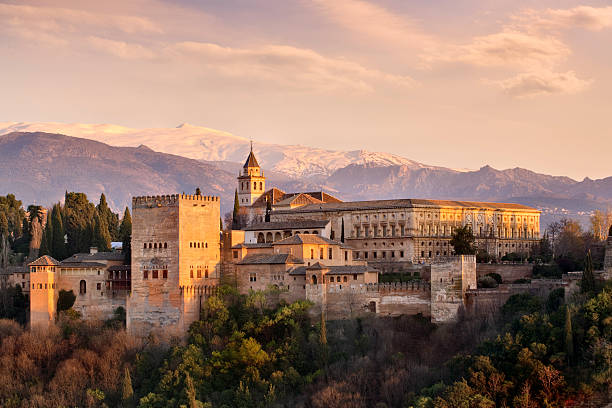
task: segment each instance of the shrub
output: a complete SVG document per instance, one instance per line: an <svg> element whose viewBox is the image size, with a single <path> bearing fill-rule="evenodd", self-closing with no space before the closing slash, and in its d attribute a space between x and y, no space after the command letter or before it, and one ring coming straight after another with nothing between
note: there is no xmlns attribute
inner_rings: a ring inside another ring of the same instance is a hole
<svg viewBox="0 0 612 408"><path fill-rule="evenodd" d="M500 274L492 272L486 275L487 276L492 278L499 284L503 283L503 280Z"/></svg>
<svg viewBox="0 0 612 408"><path fill-rule="evenodd" d="M498 287L498 283L493 277L489 276L485 276L478 280L478 288L494 288Z"/></svg>
<svg viewBox="0 0 612 408"><path fill-rule="evenodd" d="M533 272L534 276L546 277L549 278L561 278L563 272L557 264L535 264L533 267Z"/></svg>

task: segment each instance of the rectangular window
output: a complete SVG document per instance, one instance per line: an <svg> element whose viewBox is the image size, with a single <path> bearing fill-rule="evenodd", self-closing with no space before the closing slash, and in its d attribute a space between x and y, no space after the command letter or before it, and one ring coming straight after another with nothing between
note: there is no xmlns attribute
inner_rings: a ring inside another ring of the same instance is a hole
<svg viewBox="0 0 612 408"><path fill-rule="evenodd" d="M403 258L404 256L404 251L400 251L400 257Z"/></svg>
<svg viewBox="0 0 612 408"><path fill-rule="evenodd" d="M202 274L201 269L198 269L197 272L197 277L199 280L202 276Z"/></svg>
<svg viewBox="0 0 612 408"><path fill-rule="evenodd" d="M357 275L355 274L353 274L353 280L357 280Z"/></svg>
<svg viewBox="0 0 612 408"><path fill-rule="evenodd" d="M320 248L320 257L318 258L323 259L324 259L324 248Z"/></svg>
<svg viewBox="0 0 612 408"><path fill-rule="evenodd" d="M366 252L368 251L364 252L364 255L365 259L368 259L368 252Z"/></svg>
<svg viewBox="0 0 612 408"><path fill-rule="evenodd" d="M395 251L391 251L391 257L394 258L395 256Z"/></svg>
<svg viewBox="0 0 612 408"><path fill-rule="evenodd" d="M163 278L163 279L167 279L168 275L168 271L167 270L163 270L162 274Z"/></svg>
<svg viewBox="0 0 612 408"><path fill-rule="evenodd" d="M250 273L249 276L249 281L252 282L256 282L256 273Z"/></svg>
<svg viewBox="0 0 612 408"><path fill-rule="evenodd" d="M158 279L158 270L153 270L152 273L152 278L154 279Z"/></svg>
<svg viewBox="0 0 612 408"><path fill-rule="evenodd" d="M97 283L96 286L96 288L97 290L101 290L101 283Z"/></svg>
<svg viewBox="0 0 612 408"><path fill-rule="evenodd" d="M375 250L373 253L373 258L376 259L377 257L377 253Z"/></svg>
<svg viewBox="0 0 612 408"><path fill-rule="evenodd" d="M233 251L233 258L236 259L238 258L238 251L234 250L236 251Z"/></svg>
<svg viewBox="0 0 612 408"><path fill-rule="evenodd" d="M348 259L348 251L345 251L344 254L344 258L346 262Z"/></svg>
<svg viewBox="0 0 612 408"><path fill-rule="evenodd" d="M144 271L143 272L143 279L146 279L144 280L148 279L148 271L146 270Z"/></svg>
<svg viewBox="0 0 612 408"><path fill-rule="evenodd" d="M332 257L332 248L328 248L328 259L330 259L331 261Z"/></svg>
<svg viewBox="0 0 612 408"><path fill-rule="evenodd" d="M193 270L190 270L190 278L193 279L194 277L194 275Z"/></svg>
<svg viewBox="0 0 612 408"><path fill-rule="evenodd" d="M382 253L382 258L386 258L386 253L384 250Z"/></svg>

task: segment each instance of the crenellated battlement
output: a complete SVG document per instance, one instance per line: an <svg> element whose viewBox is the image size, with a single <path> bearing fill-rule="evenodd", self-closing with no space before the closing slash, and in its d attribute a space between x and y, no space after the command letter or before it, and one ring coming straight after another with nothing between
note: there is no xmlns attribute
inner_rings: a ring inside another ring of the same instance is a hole
<svg viewBox="0 0 612 408"><path fill-rule="evenodd" d="M219 196L211 196L183 194L174 194L172 195L142 196L132 198L132 204L133 208L143 208L157 206L172 206L177 204L182 201L211 202L219 202Z"/></svg>

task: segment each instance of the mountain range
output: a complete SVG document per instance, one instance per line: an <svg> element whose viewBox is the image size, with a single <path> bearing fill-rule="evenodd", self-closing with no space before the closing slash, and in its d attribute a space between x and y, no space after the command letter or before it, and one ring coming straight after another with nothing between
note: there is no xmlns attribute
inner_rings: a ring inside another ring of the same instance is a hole
<svg viewBox="0 0 612 408"><path fill-rule="evenodd" d="M185 124L172 129L134 129L112 125L100 125L0 122L0 192L13 192L26 203L49 204L62 198L65 190L86 192L92 199L104 191L111 205L117 210L130 203L130 196L189 192L200 186L204 194L219 195L222 200L222 211L231 211L236 176L250 148L250 140L229 133ZM335 151L303 146L256 143L253 149L266 175L268 187L275 186L287 191L324 190L345 200L360 200L407 197L420 198L515 202L535 206L543 211L543 225L558 217L569 216L585 221L592 210L612 206L612 177L596 180L586 179L579 181L564 177L546 175L519 168L498 170L486 165L477 170L460 170L428 165L392 154L362 151Z"/></svg>

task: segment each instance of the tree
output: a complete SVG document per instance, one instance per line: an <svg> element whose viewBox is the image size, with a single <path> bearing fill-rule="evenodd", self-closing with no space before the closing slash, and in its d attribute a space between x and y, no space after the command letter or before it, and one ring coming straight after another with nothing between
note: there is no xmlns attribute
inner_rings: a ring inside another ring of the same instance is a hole
<svg viewBox="0 0 612 408"><path fill-rule="evenodd" d="M581 292L584 293L592 292L595 288L595 279L593 271L593 266L591 254L591 251L589 250L586 257L584 269L581 281Z"/></svg>
<svg viewBox="0 0 612 408"><path fill-rule="evenodd" d="M265 218L265 222L270 222L270 218L272 210L271 200L266 197L266 209Z"/></svg>
<svg viewBox="0 0 612 408"><path fill-rule="evenodd" d="M129 404L132 399L134 394L132 384L130 372L127 366L124 369L124 374L122 384L122 393L121 398L123 402Z"/></svg>
<svg viewBox="0 0 612 408"><path fill-rule="evenodd" d="M201 190L198 186L195 191L195 195L197 196L201 196L202 194L201 195Z"/></svg>
<svg viewBox="0 0 612 408"><path fill-rule="evenodd" d="M8 220L5 214L4 213L0 213L0 236L7 236L8 238L9 233L9 229Z"/></svg>
<svg viewBox="0 0 612 408"><path fill-rule="evenodd" d="M345 241L345 231L344 218L342 218L341 225L341 240L340 240L343 244Z"/></svg>
<svg viewBox="0 0 612 408"><path fill-rule="evenodd" d="M239 200L237 189L235 189L234 207L233 210L232 218L233 222L232 229L239 229L239 213L240 209Z"/></svg>
<svg viewBox="0 0 612 408"><path fill-rule="evenodd" d="M131 264L131 244L132 228L132 224L131 215L128 207L126 207L124 213L119 231L120 238L122 242L122 249L124 256L124 264Z"/></svg>
<svg viewBox="0 0 612 408"><path fill-rule="evenodd" d="M574 351L573 335L572 326L571 307L568 305L566 308L566 315L564 331L565 331L565 350L567 358L568 364L571 364L571 361L573 361Z"/></svg>
<svg viewBox="0 0 612 408"><path fill-rule="evenodd" d="M67 248L68 256L80 252L88 252L93 240L93 226L94 215L96 212L96 207L89 201L84 193L71 192L66 194L64 208L64 226L68 240Z"/></svg>
<svg viewBox="0 0 612 408"><path fill-rule="evenodd" d="M473 255L476 253L475 240L471 227L468 225L464 226L456 229L453 233L452 238L450 242L454 249L456 255Z"/></svg>
<svg viewBox="0 0 612 408"><path fill-rule="evenodd" d="M59 260L64 260L67 256L66 252L65 237L65 233L61 213L61 208L60 204L54 204L51 214L51 219L47 222L52 224L51 251L51 256Z"/></svg>
<svg viewBox="0 0 612 408"><path fill-rule="evenodd" d="M39 256L48 255L52 256L53 240L53 224L51 220L51 213L49 213L45 227L43 231L39 252Z"/></svg>
<svg viewBox="0 0 612 408"><path fill-rule="evenodd" d="M105 220L97 215L94 218L94 224L93 243L97 248L100 252L106 252L110 251L110 247L111 239Z"/></svg>
<svg viewBox="0 0 612 408"><path fill-rule="evenodd" d="M64 290L60 290L58 297L57 304L57 310L59 314L59 312L69 310L75 304L76 296L72 290L68 291Z"/></svg>
<svg viewBox="0 0 612 408"><path fill-rule="evenodd" d="M108 206L104 193L102 193L100 197L99 203L96 209L99 217L104 220L105 224L106 224L111 241L119 239L119 216L113 212Z"/></svg>

